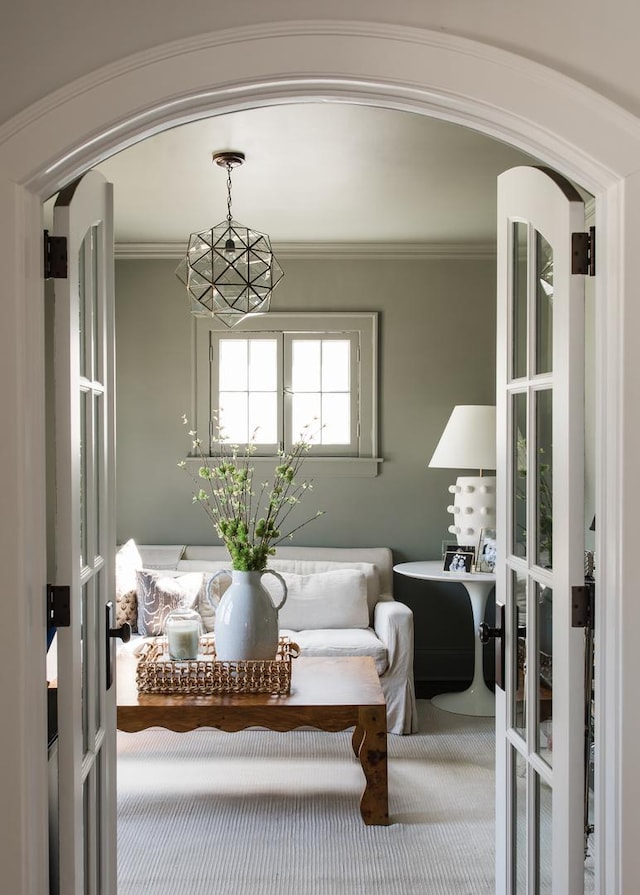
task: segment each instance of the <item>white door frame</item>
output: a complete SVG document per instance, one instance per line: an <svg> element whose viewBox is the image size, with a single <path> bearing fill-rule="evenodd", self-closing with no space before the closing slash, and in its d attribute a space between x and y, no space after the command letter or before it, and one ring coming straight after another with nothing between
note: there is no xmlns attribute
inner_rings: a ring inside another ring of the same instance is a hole
<svg viewBox="0 0 640 895"><path fill-rule="evenodd" d="M23 111L0 129L0 251L2 326L0 330L0 393L3 415L0 479L4 513L0 550L6 623L0 627L0 652L13 682L0 690L2 788L4 801L13 808L0 819L0 858L5 886L24 895L45 895L47 870L32 855L46 853L46 802L44 619L45 552L42 231L42 200L93 164L152 133L204 115L275 103L312 100L359 102L425 114L466 125L535 155L596 194L599 232L597 299L597 570L600 599L597 619L599 690L597 823L602 892L630 891L640 873L637 809L640 769L636 765L636 721L640 714L640 692L635 684L636 631L640 630L640 603L637 586L635 512L630 495L640 494L640 413L633 387L640 375L640 355L633 341L640 328L640 274L636 262L640 233L640 121L591 90L554 71L510 53L450 35L399 26L327 21L241 27L167 44L116 62L76 81Z"/></svg>

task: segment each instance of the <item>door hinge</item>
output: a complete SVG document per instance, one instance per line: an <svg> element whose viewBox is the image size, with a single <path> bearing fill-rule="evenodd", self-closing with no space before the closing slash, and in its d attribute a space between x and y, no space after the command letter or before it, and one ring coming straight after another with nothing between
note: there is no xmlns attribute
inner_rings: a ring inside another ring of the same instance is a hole
<svg viewBox="0 0 640 895"><path fill-rule="evenodd" d="M47 613L49 625L57 628L64 627L69 627L71 623L71 614L70 610L71 602L71 587L64 585L55 585L47 584Z"/></svg>
<svg viewBox="0 0 640 895"><path fill-rule="evenodd" d="M580 232L572 233L572 274L582 274L591 276L595 276L596 272L596 230L595 226L591 226L588 232Z"/></svg>
<svg viewBox="0 0 640 895"><path fill-rule="evenodd" d="M572 611L571 616L571 621L572 627L594 628L594 609L595 587L595 583L586 583L583 585L575 586L571 588Z"/></svg>
<svg viewBox="0 0 640 895"><path fill-rule="evenodd" d="M55 236L50 236L49 231L44 230L44 279L54 278L65 279L68 275L67 237Z"/></svg>

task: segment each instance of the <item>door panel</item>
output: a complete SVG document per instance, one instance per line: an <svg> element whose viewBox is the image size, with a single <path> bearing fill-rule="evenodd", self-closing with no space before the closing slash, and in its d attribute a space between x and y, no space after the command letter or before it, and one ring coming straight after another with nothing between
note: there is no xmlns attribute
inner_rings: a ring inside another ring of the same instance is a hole
<svg viewBox="0 0 640 895"><path fill-rule="evenodd" d="M114 590L115 527L114 522L114 334L112 203L111 185L97 172L90 172L60 193L54 207L54 233L67 238L68 278L55 282L54 347L55 417L56 495L55 536L55 580L71 587L71 626L58 630L58 651L60 892L66 895L114 895L116 887L115 866L115 688L106 689L106 654L105 607Z"/></svg>
<svg viewBox="0 0 640 895"><path fill-rule="evenodd" d="M551 172L522 166L498 177L498 446L498 536L500 564L497 576L497 601L505 605L506 692L498 691L496 700L497 774L497 892L527 895L583 895L582 767L583 763L583 632L571 627L571 586L583 582L583 544L584 334L583 279L570 274L572 232L584 229L584 206L573 186Z"/></svg>

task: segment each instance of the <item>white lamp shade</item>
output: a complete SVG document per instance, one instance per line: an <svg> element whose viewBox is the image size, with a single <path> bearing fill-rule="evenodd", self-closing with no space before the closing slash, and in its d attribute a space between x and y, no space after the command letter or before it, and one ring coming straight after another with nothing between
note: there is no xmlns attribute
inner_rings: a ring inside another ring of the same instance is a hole
<svg viewBox="0 0 640 895"><path fill-rule="evenodd" d="M428 467L459 469L496 469L496 407L487 405L456 405L453 410L432 457Z"/></svg>

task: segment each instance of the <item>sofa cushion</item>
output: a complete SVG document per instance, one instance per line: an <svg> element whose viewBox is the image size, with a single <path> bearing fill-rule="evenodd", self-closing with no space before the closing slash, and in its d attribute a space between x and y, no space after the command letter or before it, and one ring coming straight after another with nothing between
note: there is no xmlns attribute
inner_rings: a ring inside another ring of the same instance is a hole
<svg viewBox="0 0 640 895"><path fill-rule="evenodd" d="M176 577L165 572L144 569L137 570L138 630L144 636L157 636L163 634L165 620L171 610L181 608L193 608L197 610L197 604L203 581L203 573L192 573Z"/></svg>
<svg viewBox="0 0 640 895"><path fill-rule="evenodd" d="M281 635L286 636L299 645L302 655L311 656L345 657L356 656L372 656L377 671L380 676L388 669L388 656L386 648L371 628L352 628L350 629L321 629L296 631L284 629L280 631Z"/></svg>
<svg viewBox="0 0 640 895"><path fill-rule="evenodd" d="M176 569L179 561L185 550L185 545L139 545L138 547L142 560L141 567L158 570L171 569Z"/></svg>
<svg viewBox="0 0 640 895"><path fill-rule="evenodd" d="M301 575L289 572L281 573L288 590L287 599L279 614L279 627L297 631L311 629L368 628L367 590L364 573L354 569L340 569L315 574ZM263 575L262 582L271 595L276 605L280 602L282 594L281 584L273 575Z"/></svg>

